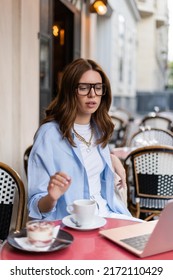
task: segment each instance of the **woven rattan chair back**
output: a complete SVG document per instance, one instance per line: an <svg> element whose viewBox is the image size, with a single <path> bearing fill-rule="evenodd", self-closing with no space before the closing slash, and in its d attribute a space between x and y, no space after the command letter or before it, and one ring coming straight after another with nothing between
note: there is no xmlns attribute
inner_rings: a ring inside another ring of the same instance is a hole
<svg viewBox="0 0 173 280"><path fill-rule="evenodd" d="M14 231L18 231L21 229L23 221L24 216L25 204L25 190L24 185L20 177L17 172L7 165L1 162L0 163L0 238L1 240L5 240L7 238L10 228L12 220L12 215L14 210L16 214L15 216L16 218ZM17 201L17 207L13 208L15 201Z"/></svg>
<svg viewBox="0 0 173 280"><path fill-rule="evenodd" d="M147 126L151 128L157 128L167 130L171 130L172 128L172 121L168 118L156 115L157 116L148 116L143 118L143 120L142 120L140 125L143 126Z"/></svg>
<svg viewBox="0 0 173 280"><path fill-rule="evenodd" d="M138 147L148 145L164 145L173 146L173 134L171 131L160 129L154 128L150 128L152 129L147 129L143 131L140 130L133 134L130 140L129 141L129 146L132 147Z"/></svg>
<svg viewBox="0 0 173 280"><path fill-rule="evenodd" d="M128 203L130 211L137 217L141 217L141 213L146 213L146 220L149 220L162 211L169 199L173 199L173 147L165 146L149 146L145 147L139 148L130 153L130 155L126 158L125 163L125 168L127 173L128 195Z"/></svg>

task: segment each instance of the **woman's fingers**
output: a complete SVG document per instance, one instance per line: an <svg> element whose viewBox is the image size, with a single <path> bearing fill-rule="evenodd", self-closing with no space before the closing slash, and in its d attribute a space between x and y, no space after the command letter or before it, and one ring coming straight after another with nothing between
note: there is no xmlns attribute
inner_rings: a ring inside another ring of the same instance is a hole
<svg viewBox="0 0 173 280"><path fill-rule="evenodd" d="M71 178L66 174L62 172L57 172L56 174L51 177L50 183L55 185L63 187L67 185L71 182Z"/></svg>

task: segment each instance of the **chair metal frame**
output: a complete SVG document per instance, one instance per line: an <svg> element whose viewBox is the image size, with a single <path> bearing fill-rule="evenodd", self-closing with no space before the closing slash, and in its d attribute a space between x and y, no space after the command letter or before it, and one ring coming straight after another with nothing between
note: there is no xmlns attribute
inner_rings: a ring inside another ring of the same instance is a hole
<svg viewBox="0 0 173 280"><path fill-rule="evenodd" d="M146 215L145 220L151 220L154 216L158 216L161 212L169 199L173 199L173 147L169 146L161 145L151 146L142 147L132 151L127 157L124 162L126 173L127 178L128 194L128 206L130 211L135 217L139 218L142 214Z"/></svg>
<svg viewBox="0 0 173 280"><path fill-rule="evenodd" d="M14 204L16 196L17 194L17 203L18 201L17 208L17 213L15 223L15 229L13 229L17 232L20 231L23 225L24 220L25 204L26 206L25 199L25 189L24 184L18 173L12 168L6 164L1 162L0 163L0 207L2 208L0 212L0 239L5 240L8 235L11 226L13 211L15 210L16 213L16 209L14 209Z"/></svg>
<svg viewBox="0 0 173 280"><path fill-rule="evenodd" d="M25 151L23 157L24 168L26 176L27 176L28 161L31 150L33 145L30 145Z"/></svg>

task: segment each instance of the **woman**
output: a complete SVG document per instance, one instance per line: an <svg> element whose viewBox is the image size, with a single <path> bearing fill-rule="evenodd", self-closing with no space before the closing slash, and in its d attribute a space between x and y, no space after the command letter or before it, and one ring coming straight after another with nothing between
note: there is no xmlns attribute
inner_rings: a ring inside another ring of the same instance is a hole
<svg viewBox="0 0 173 280"><path fill-rule="evenodd" d="M132 216L122 202L116 196L114 190L114 184L115 174L113 170L108 143L113 131L114 126L108 113L111 103L111 90L109 81L106 75L99 65L93 61L80 58L74 61L65 68L58 94L46 111L46 116L36 134L33 147L29 158L28 169L28 194L29 198L28 207L30 217L40 219L61 219L68 214L66 207L76 199L85 198L90 198L96 200L99 206L99 215L105 217L116 217L120 214L124 214L127 218Z"/></svg>

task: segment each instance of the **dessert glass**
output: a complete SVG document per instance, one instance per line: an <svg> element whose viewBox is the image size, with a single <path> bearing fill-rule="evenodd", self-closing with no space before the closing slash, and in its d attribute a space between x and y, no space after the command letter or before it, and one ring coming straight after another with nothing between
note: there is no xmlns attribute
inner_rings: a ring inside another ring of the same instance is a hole
<svg viewBox="0 0 173 280"><path fill-rule="evenodd" d="M26 227L27 231L27 235L28 241L29 243L36 246L37 247L44 247L48 246L52 243L53 237L54 223L51 221L36 220L32 220L32 221L27 222Z"/></svg>

